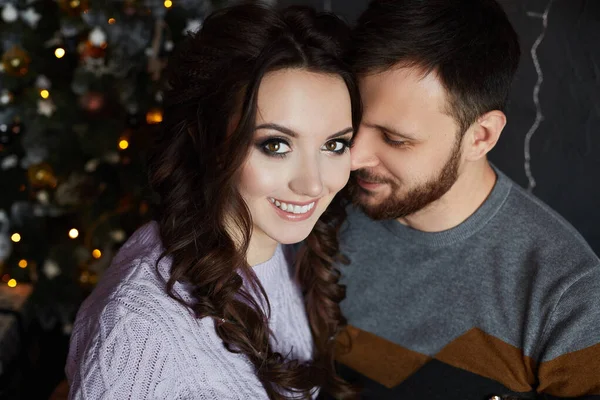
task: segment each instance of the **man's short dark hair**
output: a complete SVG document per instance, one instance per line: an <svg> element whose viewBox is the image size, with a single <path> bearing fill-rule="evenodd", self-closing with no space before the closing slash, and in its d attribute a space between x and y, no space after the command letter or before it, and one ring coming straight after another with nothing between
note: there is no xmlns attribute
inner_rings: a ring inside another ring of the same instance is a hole
<svg viewBox="0 0 600 400"><path fill-rule="evenodd" d="M373 0L359 19L354 30L355 47L350 56L350 60L358 74L382 72L394 67L418 67L425 73L436 72L449 95L448 113L456 119L463 133L478 117L491 110L504 110L512 80L518 65L520 54L518 37L502 7L494 0Z"/></svg>

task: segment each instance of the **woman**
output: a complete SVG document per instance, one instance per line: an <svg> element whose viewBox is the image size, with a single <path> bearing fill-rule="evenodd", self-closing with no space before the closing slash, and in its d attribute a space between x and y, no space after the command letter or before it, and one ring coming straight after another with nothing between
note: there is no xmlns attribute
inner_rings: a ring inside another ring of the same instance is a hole
<svg viewBox="0 0 600 400"><path fill-rule="evenodd" d="M337 253L335 212L325 209L349 178L350 167L349 145L360 115L360 102L354 79L341 59L348 37L347 27L336 17L297 7L280 11L256 5L238 5L211 15L198 33L189 37L170 62L169 90L166 95L164 128L150 163L150 182L162 201L158 220L139 229L123 247L96 289L80 309L72 336L67 372L71 387L71 398L102 399L274 399L315 397L319 389L341 399L352 395L351 388L334 374L333 363L333 339L345 322L337 306L345 293L331 264ZM297 256L295 270L281 246L307 239L307 246Z"/></svg>

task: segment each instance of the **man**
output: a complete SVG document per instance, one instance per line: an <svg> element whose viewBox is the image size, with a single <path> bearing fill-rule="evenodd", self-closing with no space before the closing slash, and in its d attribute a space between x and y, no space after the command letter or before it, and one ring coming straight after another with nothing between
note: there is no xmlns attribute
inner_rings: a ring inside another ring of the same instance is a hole
<svg viewBox="0 0 600 400"><path fill-rule="evenodd" d="M563 219L488 163L486 156L498 140L507 120L503 109L520 54L518 38L501 7L493 0L374 0L359 20L355 32L355 51L351 58L358 75L364 107L363 120L352 149L355 172L349 186L353 202L346 225L341 232L341 250L351 262L341 268L347 292L341 308L348 319L352 348L338 357L345 378L364 387L363 399L432 399L481 400L495 398L600 399L600 262L579 234Z"/></svg>

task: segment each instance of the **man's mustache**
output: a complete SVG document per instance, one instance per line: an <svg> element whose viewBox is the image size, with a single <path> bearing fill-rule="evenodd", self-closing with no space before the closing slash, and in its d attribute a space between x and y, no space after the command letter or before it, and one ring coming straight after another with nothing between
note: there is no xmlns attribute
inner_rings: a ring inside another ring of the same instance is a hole
<svg viewBox="0 0 600 400"><path fill-rule="evenodd" d="M390 180L384 177L375 174L365 169L359 169L351 172L351 176L354 178L358 178L362 180L366 181L370 183L387 184L394 184Z"/></svg>

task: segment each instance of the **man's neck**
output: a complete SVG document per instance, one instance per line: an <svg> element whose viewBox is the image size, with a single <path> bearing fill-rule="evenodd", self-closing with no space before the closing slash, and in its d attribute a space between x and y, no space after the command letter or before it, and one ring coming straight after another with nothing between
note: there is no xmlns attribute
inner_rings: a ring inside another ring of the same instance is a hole
<svg viewBox="0 0 600 400"><path fill-rule="evenodd" d="M450 190L441 198L418 212L397 220L402 224L424 232L441 232L456 227L476 212L490 194L497 179L496 174L487 160L481 160L479 164L470 165L460 173L459 177Z"/></svg>

